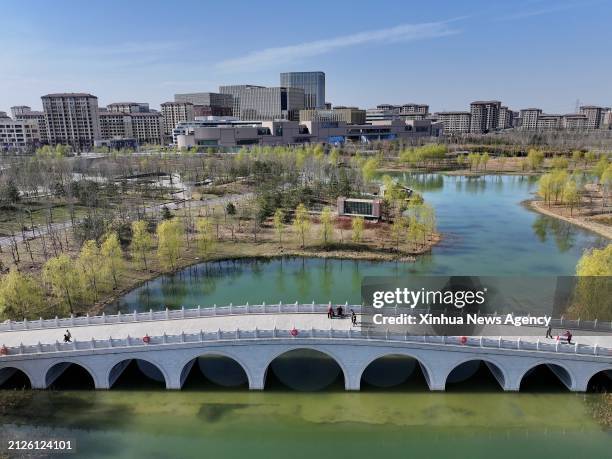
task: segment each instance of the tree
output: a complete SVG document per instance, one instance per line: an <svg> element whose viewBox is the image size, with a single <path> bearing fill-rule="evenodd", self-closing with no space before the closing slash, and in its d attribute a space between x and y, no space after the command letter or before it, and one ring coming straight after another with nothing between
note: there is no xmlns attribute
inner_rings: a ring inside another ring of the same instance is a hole
<svg viewBox="0 0 612 459"><path fill-rule="evenodd" d="M363 217L354 217L351 222L352 230L352 241L356 243L360 243L363 237L364 225L365 222Z"/></svg>
<svg viewBox="0 0 612 459"><path fill-rule="evenodd" d="M553 169L567 169L569 165L569 162L565 157L561 156L556 156L551 160L551 165Z"/></svg>
<svg viewBox="0 0 612 459"><path fill-rule="evenodd" d="M82 247L77 262L79 270L78 273L80 275L82 284L85 288L85 292L90 293L94 302L98 300L101 287L100 282L103 276L102 260L100 250L95 240L86 240Z"/></svg>
<svg viewBox="0 0 612 459"><path fill-rule="evenodd" d="M213 226L211 222L208 218L201 217L196 220L196 230L198 234L198 238L197 243L199 251L202 256L206 256L210 251L214 244L214 235Z"/></svg>
<svg viewBox="0 0 612 459"><path fill-rule="evenodd" d="M538 194L544 201L546 203L550 204L552 193L552 174L545 174L540 177L538 188Z"/></svg>
<svg viewBox="0 0 612 459"><path fill-rule="evenodd" d="M284 230L284 213L281 208L277 208L274 214L273 219L274 227L277 234L279 238L279 244L282 248L282 238Z"/></svg>
<svg viewBox="0 0 612 459"><path fill-rule="evenodd" d="M363 179L367 182L371 181L375 176L378 166L378 160L375 158L370 158L366 160L362 167L362 173Z"/></svg>
<svg viewBox="0 0 612 459"><path fill-rule="evenodd" d="M572 304L569 310L570 316L587 320L612 321L612 303L610 299L612 295L612 287L609 280L612 275L612 244L608 244L605 248L586 251L577 264L576 273L579 276Z"/></svg>
<svg viewBox="0 0 612 459"><path fill-rule="evenodd" d="M182 223L177 219L160 221L156 231L158 238L158 249L157 251L160 264L167 269L175 269L182 252L184 229Z"/></svg>
<svg viewBox="0 0 612 459"><path fill-rule="evenodd" d="M43 279L51 288L53 292L63 305L67 306L70 312L74 313L74 307L80 299L82 288L81 280L75 263L65 254L60 254L59 256L49 259L45 264L43 268Z"/></svg>
<svg viewBox="0 0 612 459"><path fill-rule="evenodd" d="M2 320L9 319L16 320L28 317L42 309L44 303L42 290L39 284L29 275L20 273L17 269L11 269L8 274L0 277L0 317Z"/></svg>
<svg viewBox="0 0 612 459"><path fill-rule="evenodd" d="M487 168L487 163L489 162L490 158L489 153L487 152L485 152L481 155L479 163L482 165L483 165L483 169L486 170Z"/></svg>
<svg viewBox="0 0 612 459"><path fill-rule="evenodd" d="M574 214L573 213L573 209L580 201L578 190L575 180L570 180L566 182L566 183L563 189L562 197L563 201L566 205L570 207L570 215Z"/></svg>
<svg viewBox="0 0 612 459"><path fill-rule="evenodd" d="M295 230L298 234L301 240L301 247L304 248L305 246L305 240L308 233L311 225L310 221L310 217L306 208L301 202L297 207L295 213L294 219L293 226Z"/></svg>
<svg viewBox="0 0 612 459"><path fill-rule="evenodd" d="M107 234L101 246L100 251L102 258L102 262L103 272L107 278L111 277L113 281L113 288L118 289L118 283L117 279L124 267L123 258L123 254L118 236L116 232L112 232Z"/></svg>
<svg viewBox="0 0 612 459"><path fill-rule="evenodd" d="M324 245L328 245L332 240L333 236L333 232L332 215L330 207L326 207L322 210L321 217L321 241Z"/></svg>
<svg viewBox="0 0 612 459"><path fill-rule="evenodd" d="M537 170L543 164L544 158L544 154L541 150L535 149L531 149L528 151L527 160L528 164L531 170Z"/></svg>
<svg viewBox="0 0 612 459"><path fill-rule="evenodd" d="M610 164L603 173L600 179L600 184L602 187L602 206L606 207L608 195L612 189L612 164Z"/></svg>
<svg viewBox="0 0 612 459"><path fill-rule="evenodd" d="M395 244L396 251L399 251L400 242L403 234L407 226L407 222L406 218L400 215L395 218L392 224L391 228L391 232L392 238Z"/></svg>
<svg viewBox="0 0 612 459"><path fill-rule="evenodd" d="M139 220L132 223L132 236L131 247L132 251L146 269L148 269L147 262L147 252L152 247L153 243L152 237L148 230L148 223L143 220Z"/></svg>

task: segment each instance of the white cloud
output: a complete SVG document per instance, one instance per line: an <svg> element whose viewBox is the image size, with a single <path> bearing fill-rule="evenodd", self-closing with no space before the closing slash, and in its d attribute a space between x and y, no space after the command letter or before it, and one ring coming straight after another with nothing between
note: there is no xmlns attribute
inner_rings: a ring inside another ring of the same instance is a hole
<svg viewBox="0 0 612 459"><path fill-rule="evenodd" d="M215 66L218 70L226 72L255 70L272 66L293 62L299 59L325 54L342 48L371 43L378 44L385 43L406 42L446 36L459 32L450 28L447 21L437 22L414 24L405 24L389 28L369 31L327 39L286 46L268 48L251 52L243 56L218 62Z"/></svg>

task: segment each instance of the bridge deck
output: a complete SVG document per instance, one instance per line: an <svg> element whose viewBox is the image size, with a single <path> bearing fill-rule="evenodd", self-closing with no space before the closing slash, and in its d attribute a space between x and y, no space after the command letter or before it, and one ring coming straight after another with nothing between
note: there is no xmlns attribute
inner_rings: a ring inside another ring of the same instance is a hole
<svg viewBox="0 0 612 459"><path fill-rule="evenodd" d="M188 334L221 330L228 331L238 329L245 331L278 329L287 330L294 328L302 330L315 329L319 330L323 329L346 330L352 328L350 318L329 320L324 312L246 313L226 314L215 316L194 317L131 321L131 315L125 315L122 323L101 323L86 325L72 325L62 322L55 326L46 326L42 328L36 328L36 322L30 322L31 329L24 330L0 331L0 346L15 347L21 344L30 345L61 342L66 329L70 329L73 339L77 341L105 340L110 337L117 338L152 336ZM574 333L573 342L586 345L612 348L612 334L593 335L588 332L579 330ZM501 326L488 336L502 336L518 339L516 326ZM541 328L541 336L520 336L521 341L534 343L539 339L543 342L555 343L544 338L545 329Z"/></svg>

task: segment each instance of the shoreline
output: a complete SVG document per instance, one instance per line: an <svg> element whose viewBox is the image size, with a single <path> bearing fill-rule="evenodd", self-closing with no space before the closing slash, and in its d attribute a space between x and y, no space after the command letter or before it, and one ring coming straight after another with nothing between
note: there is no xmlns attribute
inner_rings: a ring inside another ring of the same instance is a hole
<svg viewBox="0 0 612 459"><path fill-rule="evenodd" d="M608 227L604 225L574 217L557 214L553 209L555 208L549 208L545 206L543 201L533 198L522 202L527 208L541 214L561 220L590 231L610 240L612 240L612 227Z"/></svg>
<svg viewBox="0 0 612 459"><path fill-rule="evenodd" d="M129 286L117 291L112 295L93 305L83 313L100 313L105 307L148 282L163 276L176 274L180 271L202 263L211 263L242 260L263 260L270 261L286 257L293 258L308 258L331 259L353 261L382 262L415 263L418 256L427 254L442 240L442 236L438 233L432 242L427 247L415 252L398 252L379 250L369 247L361 251L354 248L345 250L339 249L331 249L327 250L323 247L314 246L306 249L290 249L286 251L280 247L276 247L275 250L265 249L258 253L243 254L235 253L216 254L209 257L197 257L183 259L184 263L172 270L164 271L149 271L150 276L145 276Z"/></svg>

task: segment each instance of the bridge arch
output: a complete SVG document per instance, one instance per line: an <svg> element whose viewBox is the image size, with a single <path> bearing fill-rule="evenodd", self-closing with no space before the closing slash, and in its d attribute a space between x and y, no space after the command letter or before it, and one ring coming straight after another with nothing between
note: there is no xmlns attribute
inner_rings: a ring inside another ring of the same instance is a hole
<svg viewBox="0 0 612 459"><path fill-rule="evenodd" d="M522 374L519 379L519 390L522 390L524 385L525 379L527 377L539 368L544 367L551 371L562 384L569 390L574 390L576 384L576 380L572 372L565 364L558 362L551 362L547 360L541 360L530 365Z"/></svg>
<svg viewBox="0 0 612 459"><path fill-rule="evenodd" d="M450 382L449 380L453 375L455 373L467 365L473 365L473 368L466 369L463 375L457 375L455 376L462 380L456 382L462 382L472 377L480 369L480 365L484 364L488 370L500 386L502 390L505 390L509 381L509 377L503 365L494 359L488 357L482 358L476 355L471 357L467 357L459 361L445 374L443 379L444 387Z"/></svg>
<svg viewBox="0 0 612 459"><path fill-rule="evenodd" d="M73 370L80 369L82 374L84 371L89 377L94 388L98 387L98 381L96 377L96 372L87 364L78 359L65 358L67 359L56 360L50 363L43 371L44 383L47 388L51 387L59 379L65 376L65 372L72 369Z"/></svg>
<svg viewBox="0 0 612 459"><path fill-rule="evenodd" d="M601 391L610 392L612 389L612 367L609 368L595 371L586 378L586 384L585 389L588 391L593 391L597 392Z"/></svg>
<svg viewBox="0 0 612 459"><path fill-rule="evenodd" d="M365 372L369 366L378 360L386 357L397 356L413 359L420 367L426 382L429 388L433 388L433 374L427 363L425 363L423 359L412 352L397 348L392 351L386 350L381 351L367 360L365 364L361 366L358 371L358 379L355 379L355 382L361 384L361 381ZM354 388L359 390L359 387Z"/></svg>
<svg viewBox="0 0 612 459"><path fill-rule="evenodd" d="M206 358L207 357L222 357L236 363L240 369L244 372L249 387L252 387L254 379L251 373L250 368L243 360L242 358L235 354L226 350L210 349L200 349L193 352L189 357L182 360L178 367L180 379L178 382L181 389L186 380L192 367L200 357Z"/></svg>
<svg viewBox="0 0 612 459"><path fill-rule="evenodd" d="M17 366L12 366L8 366L0 367L0 390L6 388L18 388L15 386L11 387L6 385L15 382L19 384L19 380L15 381L17 378L21 379L21 383L24 388L33 388L33 379L26 370Z"/></svg>
<svg viewBox="0 0 612 459"><path fill-rule="evenodd" d="M344 385L349 379L350 375L343 360L335 351L325 347L312 346L307 344L302 344L300 345L287 346L269 356L264 366L262 388L265 387L269 371L276 360L286 354L298 351L303 351L312 353L313 356L319 354L329 358L338 367L343 378ZM297 389L300 390L309 390L307 389Z"/></svg>
<svg viewBox="0 0 612 459"><path fill-rule="evenodd" d="M108 389L112 388L121 377L130 364L136 363L143 374L151 380L158 381L168 388L170 379L164 366L153 359L149 357L144 358L139 354L134 355L119 355L108 367L105 378L106 386ZM153 372L150 376L146 373L150 371ZM158 374L152 374L155 372L159 373L159 379L157 378Z"/></svg>

